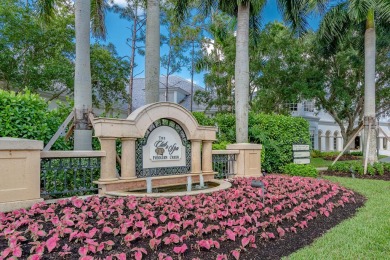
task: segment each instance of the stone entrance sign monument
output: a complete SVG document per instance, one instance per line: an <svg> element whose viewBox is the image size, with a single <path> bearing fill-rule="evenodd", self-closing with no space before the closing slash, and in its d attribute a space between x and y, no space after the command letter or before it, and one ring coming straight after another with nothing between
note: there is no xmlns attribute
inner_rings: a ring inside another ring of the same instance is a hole
<svg viewBox="0 0 390 260"><path fill-rule="evenodd" d="M216 127L199 126L193 115L184 108L174 103L161 102L144 106L136 110L126 119L118 119L100 118L94 119L95 136L99 138L101 145L101 150L106 151L106 155L101 162L101 178L97 181L100 195L110 191L125 190L133 190L146 189L148 179L152 178L152 187L158 187L169 186L173 184L187 184L187 177L191 176L193 183L214 179L214 173L212 169L212 143L216 138ZM119 138L122 144L120 159L121 176L117 176L116 163L117 159L116 142Z"/></svg>

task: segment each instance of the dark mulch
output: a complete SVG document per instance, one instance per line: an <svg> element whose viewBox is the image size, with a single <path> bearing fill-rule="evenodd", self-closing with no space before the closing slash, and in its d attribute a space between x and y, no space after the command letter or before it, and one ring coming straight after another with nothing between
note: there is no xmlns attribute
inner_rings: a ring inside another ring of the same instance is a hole
<svg viewBox="0 0 390 260"><path fill-rule="evenodd" d="M346 161L355 160L359 160L363 157L359 156L356 156L348 154L344 154L346 155L342 155L338 160L339 161ZM334 161L337 157L337 155L335 156L324 156L323 159L326 160Z"/></svg>
<svg viewBox="0 0 390 260"><path fill-rule="evenodd" d="M390 172L386 172L382 175L372 175L368 174L364 175L361 175L357 173L354 174L355 178L359 179L363 179L378 180L390 181ZM323 176L328 176L345 177L352 178L352 174L349 172L345 172L327 171L322 171L321 174Z"/></svg>
<svg viewBox="0 0 390 260"><path fill-rule="evenodd" d="M356 204L349 204L342 208L335 209L332 214L328 217L321 215L310 224L309 224L308 228L301 230L297 233L287 233L285 237L274 241L270 241L261 245L259 250L253 250L248 252L243 259L280 259L291 254L299 249L311 244L315 239L320 237L329 230L345 220L354 216L358 209L364 205L366 198L359 194L355 193Z"/></svg>

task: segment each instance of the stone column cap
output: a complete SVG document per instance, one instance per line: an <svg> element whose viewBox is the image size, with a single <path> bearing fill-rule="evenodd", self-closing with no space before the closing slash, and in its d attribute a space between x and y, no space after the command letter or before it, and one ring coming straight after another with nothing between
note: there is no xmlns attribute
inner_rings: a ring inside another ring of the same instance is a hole
<svg viewBox="0 0 390 260"><path fill-rule="evenodd" d="M261 144L245 143L238 143L234 144L231 144L227 145L226 149L229 150L260 150L262 149L262 145Z"/></svg>
<svg viewBox="0 0 390 260"><path fill-rule="evenodd" d="M43 141L34 140L19 138L4 137L0 137L0 150L42 150L43 148Z"/></svg>

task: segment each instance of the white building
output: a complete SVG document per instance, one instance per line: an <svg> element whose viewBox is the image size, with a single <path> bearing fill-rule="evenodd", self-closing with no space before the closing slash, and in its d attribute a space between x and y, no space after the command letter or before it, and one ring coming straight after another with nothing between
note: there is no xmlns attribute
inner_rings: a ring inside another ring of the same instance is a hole
<svg viewBox="0 0 390 260"><path fill-rule="evenodd" d="M305 118L309 122L312 145L313 149L324 151L342 151L344 144L339 125L335 121L327 112L315 110L314 103L309 101L300 103L293 103L289 104L289 108L293 116ZM379 133L378 142L379 154L388 155L390 156L390 111L382 114L379 119L379 125L378 129ZM352 150L362 151L363 143L363 134L361 131L350 146Z"/></svg>

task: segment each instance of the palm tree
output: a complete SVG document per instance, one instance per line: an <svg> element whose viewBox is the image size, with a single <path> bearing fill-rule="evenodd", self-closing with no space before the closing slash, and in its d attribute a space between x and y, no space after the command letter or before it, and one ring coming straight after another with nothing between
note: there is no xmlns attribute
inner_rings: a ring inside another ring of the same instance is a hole
<svg viewBox="0 0 390 260"><path fill-rule="evenodd" d="M159 0L147 0L147 8L146 35L145 58L145 94L146 104L157 102L159 101L159 87L160 65L160 11Z"/></svg>
<svg viewBox="0 0 390 260"><path fill-rule="evenodd" d="M249 29L251 26L256 31L258 27L259 15L265 6L267 0L237 0L233 1L221 0L204 0L199 3L201 10L207 14L213 9L218 9L237 17L236 46L235 75L235 103L236 125L236 142L241 143L248 143L248 122L249 100ZM309 11L315 7L314 3L322 9L324 0L319 0L315 1L311 0L296 1L292 0L277 0L278 8L282 13L285 20L289 22L294 30L298 32L302 32L307 24L306 17ZM184 15L188 13L187 7L192 0L177 0L175 4L178 20L182 19Z"/></svg>
<svg viewBox="0 0 390 260"><path fill-rule="evenodd" d="M364 158L371 164L378 160L376 151L377 145L377 138L375 126L376 124L375 84L376 33L375 22L381 22L388 25L390 21L390 2L387 0L349 0L338 4L330 9L326 14L321 23L319 33L320 39L325 40L326 42L335 44L340 41L343 41L343 35L346 28L352 26L363 35L364 32L364 48L365 70L364 105L364 138L366 141L366 149L363 150Z"/></svg>
<svg viewBox="0 0 390 260"><path fill-rule="evenodd" d="M105 39L106 32L104 24L104 16L105 0L79 0L75 0L75 20L76 42L75 78L74 91L75 126L74 135L74 150L92 150L92 131L88 125L88 114L92 109L92 93L91 80L90 57L90 30L92 30L94 36ZM46 22L50 22L50 18L54 15L55 5L64 1L62 0L38 0L38 7L41 15Z"/></svg>

